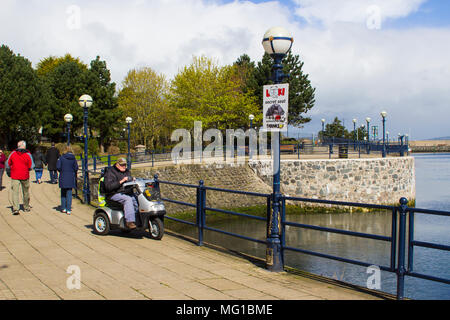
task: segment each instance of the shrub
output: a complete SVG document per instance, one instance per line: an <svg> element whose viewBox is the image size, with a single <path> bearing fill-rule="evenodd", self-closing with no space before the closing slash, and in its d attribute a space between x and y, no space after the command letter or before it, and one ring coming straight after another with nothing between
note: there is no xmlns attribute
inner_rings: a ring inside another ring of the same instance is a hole
<svg viewBox="0 0 450 320"><path fill-rule="evenodd" d="M118 146L112 145L108 148L108 149L107 153L111 155L115 155L120 153L120 148Z"/></svg>
<svg viewBox="0 0 450 320"><path fill-rule="evenodd" d="M99 152L99 145L97 139L93 138L88 140L88 150L89 156L98 156Z"/></svg>

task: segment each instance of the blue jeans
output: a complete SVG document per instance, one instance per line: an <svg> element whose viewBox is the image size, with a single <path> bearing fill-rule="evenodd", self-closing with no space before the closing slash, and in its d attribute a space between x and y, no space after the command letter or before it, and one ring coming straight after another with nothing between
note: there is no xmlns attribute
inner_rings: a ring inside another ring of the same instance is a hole
<svg viewBox="0 0 450 320"><path fill-rule="evenodd" d="M72 199L72 188L61 188L61 210L71 211Z"/></svg>
<svg viewBox="0 0 450 320"><path fill-rule="evenodd" d="M127 222L135 222L135 214L138 209L138 206L137 199L133 196L128 195L124 194L118 193L113 195L110 199L114 201L118 202L122 204L124 208L124 212L125 218Z"/></svg>
<svg viewBox="0 0 450 320"><path fill-rule="evenodd" d="M42 178L43 172L43 168L35 168L36 182Z"/></svg>

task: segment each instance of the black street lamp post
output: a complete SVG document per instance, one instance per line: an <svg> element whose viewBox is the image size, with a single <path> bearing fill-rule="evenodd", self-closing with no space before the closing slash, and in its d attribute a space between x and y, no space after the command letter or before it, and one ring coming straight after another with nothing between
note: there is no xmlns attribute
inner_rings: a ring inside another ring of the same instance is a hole
<svg viewBox="0 0 450 320"><path fill-rule="evenodd" d="M280 218L282 213L280 209L281 204L280 181L280 136L280 132L272 132L273 145L273 180L272 209L269 226L267 242L266 259L266 265L269 271L279 272L284 270L284 266L281 249L280 231ZM272 79L275 84L280 84L286 76L283 74L282 65L282 60L292 47L293 39L290 33L282 27L272 27L264 35L262 43L265 51L273 58L274 62L272 70Z"/></svg>
<svg viewBox="0 0 450 320"><path fill-rule="evenodd" d="M70 126L73 119L73 116L70 114L66 114L64 117L64 119L67 124L67 145L70 146Z"/></svg>
<svg viewBox="0 0 450 320"><path fill-rule="evenodd" d="M88 161L88 108L92 106L93 101L91 96L84 94L79 99L79 104L84 110L84 114L83 118L84 124L84 146L83 169L83 199L84 203L90 203L90 188L89 184Z"/></svg>
<svg viewBox="0 0 450 320"><path fill-rule="evenodd" d="M367 127L367 154L370 154L370 124L371 118L367 117L366 119Z"/></svg>
<svg viewBox="0 0 450 320"><path fill-rule="evenodd" d="M385 124L387 113L386 111L382 111L380 114L382 117L383 135L383 139L382 156L383 158L386 157L386 140L385 136L386 136L385 128Z"/></svg>
<svg viewBox="0 0 450 320"><path fill-rule="evenodd" d="M131 169L131 160L130 143L130 126L132 122L132 118L131 117L127 117L126 119L128 135L128 148L127 161L127 165L128 169Z"/></svg>

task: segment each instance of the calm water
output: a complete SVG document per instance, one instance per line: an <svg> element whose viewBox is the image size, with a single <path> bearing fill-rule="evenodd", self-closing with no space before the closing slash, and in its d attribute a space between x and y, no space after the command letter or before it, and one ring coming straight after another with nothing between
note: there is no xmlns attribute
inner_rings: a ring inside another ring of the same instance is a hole
<svg viewBox="0 0 450 320"><path fill-rule="evenodd" d="M390 242L379 241L322 232L288 227L286 231L286 242L288 246L298 247L309 250L367 262L379 266L390 266ZM416 178L416 207L450 211L450 153L444 154L415 154ZM390 212L376 212L374 213L360 213L288 215L286 220L307 224L388 236L391 235L392 216ZM294 252L286 251L284 264L303 270L365 287L371 273L367 273L367 268L302 254ZM415 239L417 240L450 245L450 217L415 214ZM414 247L414 271L444 278L450 279L450 253L433 249ZM450 299L450 285L409 277L405 277L405 296L414 299ZM205 241L263 258L265 257L265 246L214 232L205 232ZM207 221L207 225L223 230L264 240L266 229L265 223L249 219L241 218L230 221L211 224ZM381 291L396 294L396 274L381 271ZM195 236L195 230L187 226L185 232Z"/></svg>

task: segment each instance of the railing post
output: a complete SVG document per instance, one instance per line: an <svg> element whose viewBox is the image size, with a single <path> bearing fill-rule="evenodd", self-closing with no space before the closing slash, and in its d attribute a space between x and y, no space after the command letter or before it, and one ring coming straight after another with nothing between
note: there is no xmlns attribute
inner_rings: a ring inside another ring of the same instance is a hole
<svg viewBox="0 0 450 320"><path fill-rule="evenodd" d="M112 166L111 165L111 155L108 154L108 160L107 158L108 163L108 167Z"/></svg>
<svg viewBox="0 0 450 320"><path fill-rule="evenodd" d="M153 149L151 153L152 155L152 167L154 167L154 151Z"/></svg>
<svg viewBox="0 0 450 320"><path fill-rule="evenodd" d="M155 174L154 177L155 184L155 188L158 190L160 190L159 187L160 184L158 180L158 174Z"/></svg>
<svg viewBox="0 0 450 320"><path fill-rule="evenodd" d="M406 231L406 214L408 209L407 206L408 200L403 197L400 200L400 205L399 210L400 214L399 231L399 248L398 255L397 278L397 299L401 301L404 297L404 279L406 271L405 266L405 253Z"/></svg>
<svg viewBox="0 0 450 320"><path fill-rule="evenodd" d="M414 239L414 212L410 211L409 214L409 220L408 224L409 228L408 235L409 239L408 240L408 269L407 267L408 272L412 272L413 271L413 267L414 247L413 243Z"/></svg>
<svg viewBox="0 0 450 320"><path fill-rule="evenodd" d="M281 217L281 233L280 237L281 245L281 259L283 267L284 269L284 257L285 237L285 223L286 205L286 201L284 196L282 196L281 201L281 213L280 211Z"/></svg>
<svg viewBox="0 0 450 320"><path fill-rule="evenodd" d="M205 202L206 202L204 198L205 194L205 189L203 188L204 184L204 180L200 180L199 183L199 187L197 187L197 193L196 200L197 198L196 205L197 203L196 216L196 221L198 229L198 246L203 246L203 242L204 220L205 222L204 215L204 211Z"/></svg>

